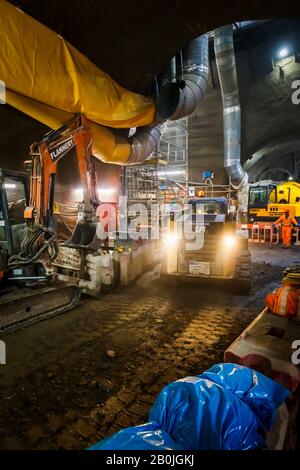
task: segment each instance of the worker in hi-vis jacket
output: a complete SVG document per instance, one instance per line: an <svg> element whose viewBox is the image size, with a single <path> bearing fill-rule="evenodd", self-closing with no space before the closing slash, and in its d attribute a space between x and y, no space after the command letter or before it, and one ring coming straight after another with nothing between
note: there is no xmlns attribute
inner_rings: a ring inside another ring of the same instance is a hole
<svg viewBox="0 0 300 470"><path fill-rule="evenodd" d="M286 248L290 248L292 240L292 231L294 226L298 227L299 226L297 221L293 215L291 215L289 209L287 208L284 212L284 214L279 217L274 223L274 225L281 224L282 230L282 237L283 247Z"/></svg>

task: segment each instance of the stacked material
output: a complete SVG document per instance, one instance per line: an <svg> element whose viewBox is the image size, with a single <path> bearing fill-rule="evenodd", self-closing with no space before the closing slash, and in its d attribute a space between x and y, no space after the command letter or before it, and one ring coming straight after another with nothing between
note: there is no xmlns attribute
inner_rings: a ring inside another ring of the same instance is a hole
<svg viewBox="0 0 300 470"><path fill-rule="evenodd" d="M113 271L112 252L105 253L107 252L103 252L98 254L87 254L86 259L87 271L89 275L91 283L93 283L96 289L99 284L109 286L113 284L113 278L114 276Z"/></svg>
<svg viewBox="0 0 300 470"><path fill-rule="evenodd" d="M296 266L291 266L286 268L283 272L283 276L282 283L285 284L292 284L296 286L300 286L300 266L298 265L294 265Z"/></svg>

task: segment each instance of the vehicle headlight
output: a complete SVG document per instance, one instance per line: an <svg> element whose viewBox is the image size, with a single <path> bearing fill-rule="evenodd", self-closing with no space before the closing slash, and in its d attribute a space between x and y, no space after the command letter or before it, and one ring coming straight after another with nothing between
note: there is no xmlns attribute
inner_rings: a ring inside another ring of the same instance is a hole
<svg viewBox="0 0 300 470"><path fill-rule="evenodd" d="M232 249L236 244L236 237L233 235L225 235L222 240L222 245L228 249Z"/></svg>
<svg viewBox="0 0 300 470"><path fill-rule="evenodd" d="M169 246L174 246L177 242L178 238L178 234L173 232L169 232L165 237L165 243Z"/></svg>

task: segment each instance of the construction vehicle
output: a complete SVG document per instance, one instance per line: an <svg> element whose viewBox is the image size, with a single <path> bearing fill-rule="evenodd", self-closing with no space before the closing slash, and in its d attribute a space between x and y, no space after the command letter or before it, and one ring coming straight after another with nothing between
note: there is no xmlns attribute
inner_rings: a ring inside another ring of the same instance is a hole
<svg viewBox="0 0 300 470"><path fill-rule="evenodd" d="M250 223L257 222L271 222L276 220L279 216L283 214L286 208L289 208L291 214L300 222L300 183L293 181L282 182L266 181L262 181L250 185L249 192L248 218Z"/></svg>
<svg viewBox="0 0 300 470"><path fill-rule="evenodd" d="M29 191L28 178L26 173L12 171L0 169L0 333L9 331L38 320L67 310L78 304L80 297L80 292L76 286L70 286L57 282L53 284L48 276L42 263L37 263L26 270L22 283L18 284L12 281L13 275L17 276L21 274L23 268L16 266L9 268L9 259L18 255L27 232L27 225L24 215L25 209L29 201Z"/></svg>
<svg viewBox="0 0 300 470"><path fill-rule="evenodd" d="M175 214L176 224L172 215L168 233L165 237L165 249L164 260L162 264L162 279L167 284L179 282L202 282L206 279L219 280L230 285L239 292L248 293L251 287L251 276L250 272L251 260L248 245L248 230L238 230L235 222L231 221L228 205L228 199L224 197L202 197L189 200L188 205L191 209L187 215L183 215L184 223L191 222L183 232L178 231L178 220ZM191 242L193 236L196 241Z"/></svg>
<svg viewBox="0 0 300 470"><path fill-rule="evenodd" d="M0 182L0 280L1 284L0 307L0 332L9 330L58 313L64 312L78 304L81 292L96 295L100 294L102 285L107 286L113 282L112 258L103 247L103 242L96 235L97 224L96 209L99 204L97 197L95 170L91 159L92 153L92 140L90 130L82 116L78 116L57 130L50 132L39 142L30 146L30 160L24 163L29 173L29 191L25 174L2 171ZM59 161L69 153L71 149L75 150L82 190L82 201L79 205L77 223L70 239L58 245L55 230L55 213L56 205L54 200L55 178Z"/></svg>
<svg viewBox="0 0 300 470"><path fill-rule="evenodd" d="M8 258L14 254L17 254L20 250L22 241L25 235L26 225L24 218L24 213L26 205L28 201L28 181L26 173L11 171L0 169L0 280L4 281L7 271Z"/></svg>

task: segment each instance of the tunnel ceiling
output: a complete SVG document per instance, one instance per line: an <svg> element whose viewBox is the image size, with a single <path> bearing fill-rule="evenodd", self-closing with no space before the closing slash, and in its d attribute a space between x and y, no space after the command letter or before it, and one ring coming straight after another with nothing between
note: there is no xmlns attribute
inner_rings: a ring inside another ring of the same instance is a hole
<svg viewBox="0 0 300 470"><path fill-rule="evenodd" d="M255 0L229 1L212 8L210 4L204 5L198 1L176 0L163 1L157 0L122 2L83 0L42 2L38 0L20 0L11 2L67 39L98 66L127 88L142 93L149 92L155 76L162 71L170 58L191 39L205 32L226 23L252 18L283 17L287 11L300 17L300 3L295 7L294 1L288 0L283 4L281 0L259 2ZM256 29L260 34L254 36L249 33L235 33L235 42L241 99L243 107L243 123L247 128L243 135L242 148L244 162L261 148L268 144L274 130L285 138L299 132L299 120L295 121L296 108L291 109L285 79L290 80L299 73L298 69L291 70L285 78L274 76L271 81L272 89L277 93L270 93L266 63L264 58L270 33L263 30L264 26L259 25ZM212 72L210 87L204 101L190 121L190 154L192 170L191 179L198 179L201 169L215 166L222 180L222 106L215 66L212 59L211 66ZM0 106L0 165L20 168L30 144L42 136L46 127L7 106ZM282 102L281 112L277 112ZM253 66L256 70L253 76Z"/></svg>
<svg viewBox="0 0 300 470"><path fill-rule="evenodd" d="M284 17L287 11L300 16L300 4L296 7L292 0L269 0L262 2L255 0L246 0L240 1L229 0L215 4L215 8L208 2L199 2L199 0L148 0L144 2L137 0L124 1L102 0L70 0L66 1L56 0L47 1L33 0L16 0L11 2L68 40L83 53L125 87L135 91L146 93L151 85L155 75L160 73L169 59L191 39L218 26L235 21L273 17Z"/></svg>

